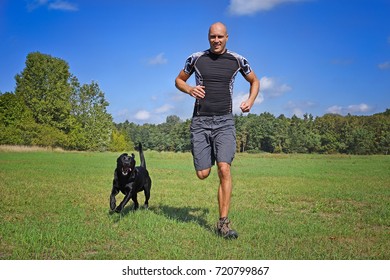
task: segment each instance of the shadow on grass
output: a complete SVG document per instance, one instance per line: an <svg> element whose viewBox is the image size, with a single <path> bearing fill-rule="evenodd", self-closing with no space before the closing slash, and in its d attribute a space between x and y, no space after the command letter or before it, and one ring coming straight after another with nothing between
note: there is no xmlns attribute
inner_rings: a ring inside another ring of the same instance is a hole
<svg viewBox="0 0 390 280"><path fill-rule="evenodd" d="M123 208L122 212L118 213L114 211L109 210L108 212L108 216L111 217L114 223L118 223L120 220L126 216L131 213L134 213L135 211L146 210L143 206L140 206L139 209L135 210L134 209L134 205L130 203L129 205L128 205Z"/></svg>
<svg viewBox="0 0 390 280"><path fill-rule="evenodd" d="M160 205L156 207L151 207L147 209L143 208L141 205L139 209L135 210L131 204L126 206L121 213L117 213L113 211L109 211L108 214L115 224L117 223L126 216L133 213L137 211L150 211L158 215L163 216L169 219L175 220L182 223L194 223L198 224L202 227L211 232L214 232L215 229L207 223L207 217L209 210L205 208L197 207L176 207L165 205Z"/></svg>
<svg viewBox="0 0 390 280"><path fill-rule="evenodd" d="M150 210L159 215L162 215L169 219L172 219L184 223L197 223L202 227L209 231L214 231L213 227L209 225L207 221L207 217L209 210L205 208L197 207L196 208L192 207L176 207L165 205L159 205L158 207L150 209Z"/></svg>

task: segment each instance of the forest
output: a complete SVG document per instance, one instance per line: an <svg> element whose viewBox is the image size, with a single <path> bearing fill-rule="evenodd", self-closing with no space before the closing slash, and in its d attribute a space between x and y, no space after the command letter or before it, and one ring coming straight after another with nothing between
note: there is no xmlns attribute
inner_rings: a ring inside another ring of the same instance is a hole
<svg viewBox="0 0 390 280"><path fill-rule="evenodd" d="M181 120L178 116L172 115L167 117L165 123L140 125L132 122L115 123L107 110L109 103L105 98L104 93L96 82L81 85L76 76L70 73L68 62L36 51L27 55L25 66L22 72L15 76L16 85L14 92L0 93L0 145L19 145L61 148L65 150L92 151L129 151L134 149L134 143L142 142L144 148L159 151L187 152L191 151L189 128L191 120ZM237 152L256 153L260 152L275 153L311 153L332 154L336 153L365 155L372 154L388 154L390 150L390 108L384 112L368 116L327 114L314 118L309 112L301 118L294 115L290 118L283 115L275 116L266 112L259 114L235 115L237 144Z"/></svg>

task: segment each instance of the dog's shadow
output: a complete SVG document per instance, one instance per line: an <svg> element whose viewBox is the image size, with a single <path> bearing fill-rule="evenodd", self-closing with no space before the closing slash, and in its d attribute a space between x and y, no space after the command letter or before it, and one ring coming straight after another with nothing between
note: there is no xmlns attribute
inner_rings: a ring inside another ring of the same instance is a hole
<svg viewBox="0 0 390 280"><path fill-rule="evenodd" d="M165 205L159 205L158 207L154 207L149 210L153 211L156 215L162 215L169 219L175 220L179 222L186 223L194 223L198 224L202 227L211 232L213 229L207 221L207 218L209 211L207 208L195 207L197 208L191 207L176 207Z"/></svg>
<svg viewBox="0 0 390 280"><path fill-rule="evenodd" d="M114 211L110 210L108 212L108 216L112 219L114 223L116 223L120 222L120 220L129 214L134 213L136 212L134 211L141 211L145 210L143 206L140 206L140 208L136 210L134 210L134 205L132 204L125 206L122 212L118 213Z"/></svg>
<svg viewBox="0 0 390 280"><path fill-rule="evenodd" d="M207 217L209 213L209 209L205 208L197 207L176 207L165 205L160 205L156 207L150 207L147 209L145 209L141 206L138 210L134 210L132 205L127 205L121 213L116 213L112 211L109 211L109 215L113 219L114 223L118 223L123 218L128 215L137 211L150 211L158 215L163 216L169 219L177 221L183 223L195 223L209 231L214 231L213 227L207 222Z"/></svg>

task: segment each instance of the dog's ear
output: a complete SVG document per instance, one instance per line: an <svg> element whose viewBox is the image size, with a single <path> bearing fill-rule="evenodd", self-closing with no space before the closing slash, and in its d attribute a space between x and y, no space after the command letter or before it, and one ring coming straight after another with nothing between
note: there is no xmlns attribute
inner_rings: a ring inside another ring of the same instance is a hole
<svg viewBox="0 0 390 280"><path fill-rule="evenodd" d="M133 170L136 164L135 156L132 152L131 156L132 160L131 161L131 167Z"/></svg>

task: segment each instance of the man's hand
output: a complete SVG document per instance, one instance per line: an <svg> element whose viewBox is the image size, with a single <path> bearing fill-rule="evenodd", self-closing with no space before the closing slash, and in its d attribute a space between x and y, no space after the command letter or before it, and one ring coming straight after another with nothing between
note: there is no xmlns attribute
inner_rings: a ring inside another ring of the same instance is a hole
<svg viewBox="0 0 390 280"><path fill-rule="evenodd" d="M194 87L191 86L186 83L190 75L186 74L182 69L179 74L175 80L175 84L178 89L183 92L188 94L197 99L201 99L205 97L205 86L198 85Z"/></svg>
<svg viewBox="0 0 390 280"><path fill-rule="evenodd" d="M191 87L191 88L189 92L189 96L190 95L195 98L197 99L201 99L205 97L205 86L203 86L197 85L199 86Z"/></svg>
<svg viewBox="0 0 390 280"><path fill-rule="evenodd" d="M248 113L253 105L253 103L251 103L251 102L247 100L247 101L242 102L240 106L241 111L244 113Z"/></svg>

